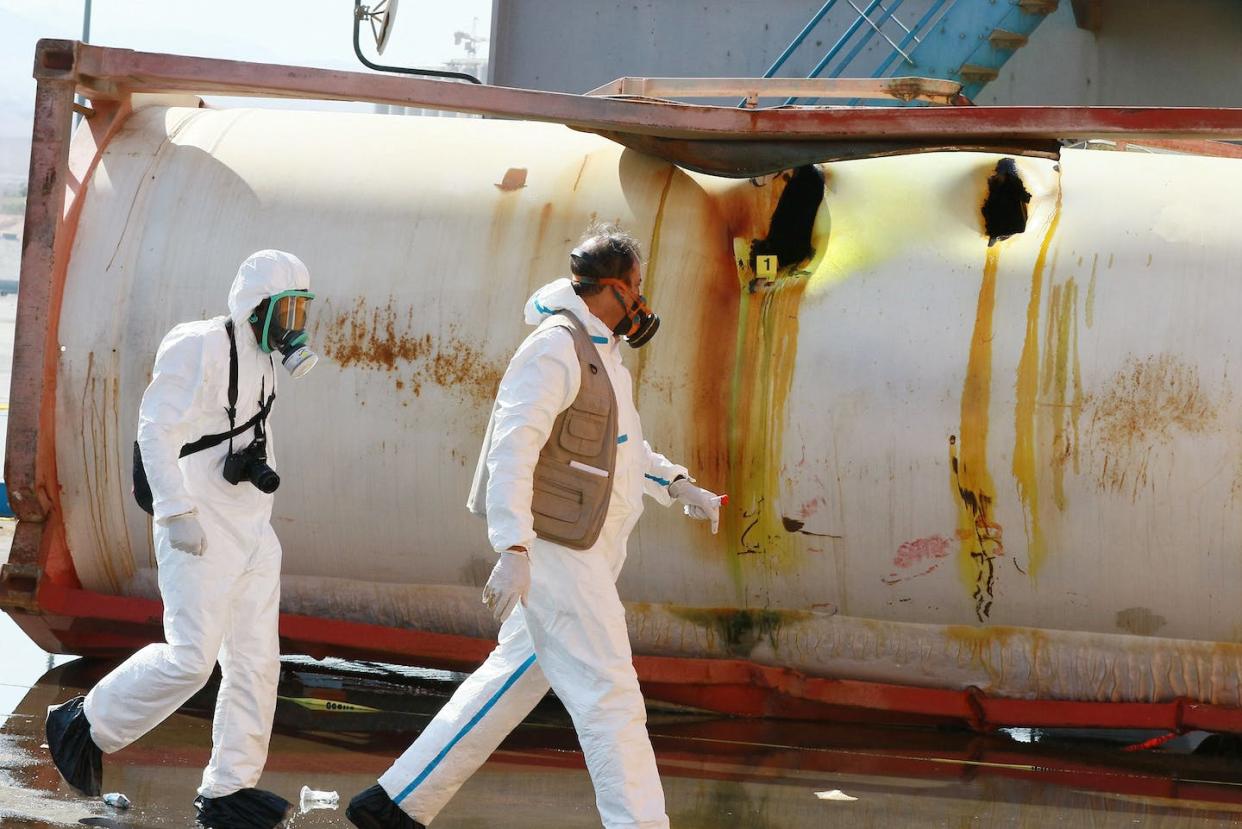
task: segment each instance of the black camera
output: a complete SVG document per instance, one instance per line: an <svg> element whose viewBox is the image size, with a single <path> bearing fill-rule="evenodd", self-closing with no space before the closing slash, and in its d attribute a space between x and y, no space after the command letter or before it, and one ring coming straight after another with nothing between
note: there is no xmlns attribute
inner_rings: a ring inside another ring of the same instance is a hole
<svg viewBox="0 0 1242 829"><path fill-rule="evenodd" d="M264 436L258 436L244 449L231 453L226 457L223 469L223 477L231 484L236 485L246 479L262 492L270 494L276 491L280 484L280 476L267 464L266 447L266 440Z"/></svg>

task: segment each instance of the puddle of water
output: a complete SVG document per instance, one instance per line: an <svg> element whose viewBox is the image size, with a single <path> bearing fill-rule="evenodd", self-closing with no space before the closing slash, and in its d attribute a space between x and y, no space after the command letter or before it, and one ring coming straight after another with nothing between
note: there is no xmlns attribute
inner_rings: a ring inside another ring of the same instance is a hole
<svg viewBox="0 0 1242 829"><path fill-rule="evenodd" d="M0 612L0 651L3 655L3 669L0 673L0 726L47 670L74 658L48 654L33 643L7 614Z"/></svg>
<svg viewBox="0 0 1242 829"><path fill-rule="evenodd" d="M672 826L684 829L730 826L793 829L843 824L855 827L995 825L1066 826L1133 825L1187 826L1242 819L1242 771L1235 759L1166 752L1122 753L1118 736L1038 734L1009 735L832 724L741 720L652 712L649 726L660 765ZM135 805L125 814L72 795L60 781L41 747L44 708L91 686L111 666L80 659L42 674L29 686L0 730L0 813L6 826L63 826L185 827L193 822L191 801L209 752L214 682L143 740L105 760L105 791L123 791ZM373 782L451 694L461 675L293 657L284 662L274 737L262 785L295 802L301 787L340 792L342 803ZM436 828L503 826L513 829L599 827L593 793L571 724L556 699L549 697L469 782L436 821ZM296 829L344 825L343 811L327 809L296 816L288 825Z"/></svg>

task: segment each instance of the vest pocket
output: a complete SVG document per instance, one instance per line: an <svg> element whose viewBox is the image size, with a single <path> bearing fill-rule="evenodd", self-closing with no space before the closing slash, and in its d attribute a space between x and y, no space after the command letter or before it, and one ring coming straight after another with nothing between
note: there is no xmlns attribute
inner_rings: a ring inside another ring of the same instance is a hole
<svg viewBox="0 0 1242 829"><path fill-rule="evenodd" d="M532 512L557 521L574 524L581 519L583 505L583 494L581 490L554 480L547 476L536 474L533 484Z"/></svg>
<svg viewBox="0 0 1242 829"><path fill-rule="evenodd" d="M600 395L584 395L577 400L566 413L565 428L561 431L559 442L564 449L579 456L596 456L602 453L608 430L609 401Z"/></svg>

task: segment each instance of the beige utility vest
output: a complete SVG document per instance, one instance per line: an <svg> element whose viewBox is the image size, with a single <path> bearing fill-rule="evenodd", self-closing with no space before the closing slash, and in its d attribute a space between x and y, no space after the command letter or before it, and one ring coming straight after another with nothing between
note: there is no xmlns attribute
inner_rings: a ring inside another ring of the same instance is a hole
<svg viewBox="0 0 1242 829"><path fill-rule="evenodd" d="M615 392L606 369L582 322L569 310L560 310L545 325L567 328L572 335L581 371L581 382L577 397L557 417L534 470L532 508L534 531L539 538L574 549L588 549L596 542L602 530L611 498L617 451L618 418ZM486 516L487 457L491 443L490 423L467 506L473 514Z"/></svg>

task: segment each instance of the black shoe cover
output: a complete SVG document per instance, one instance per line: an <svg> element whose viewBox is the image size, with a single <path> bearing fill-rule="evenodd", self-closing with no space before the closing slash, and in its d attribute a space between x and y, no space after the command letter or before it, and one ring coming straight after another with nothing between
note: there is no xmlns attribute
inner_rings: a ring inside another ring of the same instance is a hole
<svg viewBox="0 0 1242 829"><path fill-rule="evenodd" d="M59 705L49 707L45 725L47 744L55 766L62 777L71 787L86 796L97 797L101 793L102 763L102 752L91 739L90 726L83 709L85 697L79 696Z"/></svg>
<svg viewBox="0 0 1242 829"><path fill-rule="evenodd" d="M393 802L382 787L377 784L356 795L351 801L346 811L346 816L358 829L426 829L424 825L412 819Z"/></svg>
<svg viewBox="0 0 1242 829"><path fill-rule="evenodd" d="M198 813L197 824L206 829L273 829L281 824L292 810L292 804L272 792L253 788L239 790L228 795L214 798L199 796L194 801Z"/></svg>

